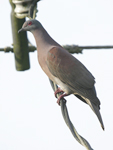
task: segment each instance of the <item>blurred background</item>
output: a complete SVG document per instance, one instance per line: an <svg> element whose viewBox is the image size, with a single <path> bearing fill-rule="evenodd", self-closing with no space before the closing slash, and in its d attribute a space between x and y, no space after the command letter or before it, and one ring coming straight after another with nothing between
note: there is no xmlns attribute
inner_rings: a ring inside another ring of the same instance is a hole
<svg viewBox="0 0 113 150"><path fill-rule="evenodd" d="M56 103L57 99L54 97L54 93L49 82L48 78L41 69L37 60L37 51L29 54L30 58L30 69L26 71L16 71L15 66L14 53L8 53L0 52L0 150L38 150L36 149L44 150L60 149L82 150L86 149L78 143L73 137L63 119L60 108ZM72 44L83 46L113 45L113 0L98 0L72 0L68 1L62 0L43 0L38 3L38 11L36 19L40 21L49 34L61 45ZM99 122L97 118L90 108L74 96L70 96L66 97L67 101L67 105L70 117L75 127L81 136L82 135L89 142L94 150L107 149L112 150L113 146L112 142L113 136L113 108L112 110L113 102L113 49L104 49L98 50L95 49L91 50L83 50L83 54L74 54L74 56L82 62L94 76L96 79L96 89L98 97L101 102L101 113L105 127L105 131L102 131ZM10 15L11 11L11 6L8 0L0 1L0 12L1 16L0 27L0 49L9 46L13 43L12 36ZM34 38L31 33L27 33L31 43L36 46Z"/></svg>

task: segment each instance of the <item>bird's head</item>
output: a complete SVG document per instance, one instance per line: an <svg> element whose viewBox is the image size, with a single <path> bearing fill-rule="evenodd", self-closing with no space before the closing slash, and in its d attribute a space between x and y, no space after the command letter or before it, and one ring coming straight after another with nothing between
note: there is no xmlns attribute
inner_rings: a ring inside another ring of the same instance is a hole
<svg viewBox="0 0 113 150"><path fill-rule="evenodd" d="M18 32L19 33L23 31L32 31L36 29L43 27L42 26L40 22L34 19L30 20L29 20L25 22L24 23L22 27Z"/></svg>

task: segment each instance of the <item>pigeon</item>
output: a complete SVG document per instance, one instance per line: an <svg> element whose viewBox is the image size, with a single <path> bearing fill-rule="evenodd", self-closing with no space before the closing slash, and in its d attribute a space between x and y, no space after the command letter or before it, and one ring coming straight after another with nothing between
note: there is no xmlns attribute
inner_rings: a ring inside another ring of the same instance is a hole
<svg viewBox="0 0 113 150"><path fill-rule="evenodd" d="M52 38L44 28L41 23L38 20L32 19L25 22L22 27L18 32L26 31L30 31L33 35L35 39L37 47L38 55L38 61L42 69L49 78L51 80L59 86L59 87L55 92L55 97L58 93L62 93L61 94L56 102L60 105L60 99L71 94L73 94L82 101L90 106L93 111L96 115L100 123L103 130L104 130L104 126L100 112L100 102L97 96L94 84L95 84L95 79L94 77L83 64L65 49Z"/></svg>

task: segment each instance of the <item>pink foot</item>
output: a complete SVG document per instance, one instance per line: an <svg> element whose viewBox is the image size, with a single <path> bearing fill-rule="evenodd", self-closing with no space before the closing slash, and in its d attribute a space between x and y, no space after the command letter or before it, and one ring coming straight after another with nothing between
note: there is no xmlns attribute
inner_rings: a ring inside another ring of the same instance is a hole
<svg viewBox="0 0 113 150"><path fill-rule="evenodd" d="M66 94L62 93L64 94L60 95L57 101L58 105L60 105L60 102L61 98L66 97L64 96L68 96L68 94L64 93Z"/></svg>
<svg viewBox="0 0 113 150"><path fill-rule="evenodd" d="M54 94L55 94L56 99L57 98L57 94L62 92L63 93L65 92L59 88L61 87L57 88L57 89Z"/></svg>

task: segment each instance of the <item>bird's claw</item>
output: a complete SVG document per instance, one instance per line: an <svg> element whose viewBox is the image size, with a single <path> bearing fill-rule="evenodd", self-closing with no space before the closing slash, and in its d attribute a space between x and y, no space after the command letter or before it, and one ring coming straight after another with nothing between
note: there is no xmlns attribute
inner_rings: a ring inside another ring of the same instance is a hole
<svg viewBox="0 0 113 150"><path fill-rule="evenodd" d="M60 100L57 100L58 105L60 106ZM65 104L67 102L64 98L63 101Z"/></svg>
<svg viewBox="0 0 113 150"><path fill-rule="evenodd" d="M57 101L58 105L60 105L60 100L66 96L67 96L69 95L65 93L65 94L60 95ZM67 102L65 101L67 100L63 99L65 103Z"/></svg>
<svg viewBox="0 0 113 150"><path fill-rule="evenodd" d="M56 99L57 98L57 94L62 92L63 95L64 91L59 88L61 87L57 88L57 89L54 94L55 94Z"/></svg>

